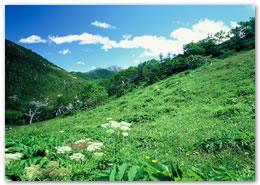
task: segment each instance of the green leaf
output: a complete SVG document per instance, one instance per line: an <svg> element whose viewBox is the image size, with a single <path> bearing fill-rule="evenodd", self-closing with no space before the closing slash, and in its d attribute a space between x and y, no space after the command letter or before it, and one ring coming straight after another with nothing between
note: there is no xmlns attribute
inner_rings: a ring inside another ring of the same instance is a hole
<svg viewBox="0 0 260 185"><path fill-rule="evenodd" d="M134 179L139 168L139 166L135 166L137 165L133 166L132 166L129 171L128 174L128 181L134 181Z"/></svg>
<svg viewBox="0 0 260 185"><path fill-rule="evenodd" d="M123 177L127 167L128 166L127 163L123 163L120 167L119 165L119 169L118 180L121 181Z"/></svg>
<svg viewBox="0 0 260 185"><path fill-rule="evenodd" d="M111 173L109 177L109 181L115 181L116 175L116 165L114 165L113 170L112 169Z"/></svg>

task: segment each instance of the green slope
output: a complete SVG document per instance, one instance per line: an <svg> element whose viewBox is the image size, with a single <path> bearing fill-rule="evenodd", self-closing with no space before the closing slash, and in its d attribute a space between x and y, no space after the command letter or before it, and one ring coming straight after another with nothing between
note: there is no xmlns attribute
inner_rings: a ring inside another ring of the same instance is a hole
<svg viewBox="0 0 260 185"><path fill-rule="evenodd" d="M110 78L110 77L116 72L105 69L99 69L95 71L90 73L74 72L70 72L74 75L77 76L86 80L101 80Z"/></svg>
<svg viewBox="0 0 260 185"><path fill-rule="evenodd" d="M40 159L34 163L39 165L43 168L48 168L49 161L59 161L59 169L65 168L69 171L60 179L69 180L113 180L116 172L115 164L126 163L133 168L128 168L124 174L122 165L117 175L128 181L135 174L136 169L141 175L134 180L169 180L166 172L159 173L162 169L161 164L178 164L183 173L177 180L253 180L255 175L255 50L250 51L238 53L234 56L221 60L216 60L210 65L205 65L195 70L180 73L145 88L137 89L117 99L111 100L104 105L80 114L62 119L56 119L14 129L6 133L6 145L10 152L20 152L24 154L23 160L14 162L6 167L6 174L9 178L21 180L24 168L28 159ZM94 152L87 151L84 145L64 154L57 154L55 147L60 146L69 146L76 141L90 137L90 141L103 142L103 147L97 152L102 152L106 155L99 158L95 157ZM127 131L129 135L125 137L117 133L107 133L107 128L100 127L111 117L114 121L122 121L131 122L131 130ZM86 156L85 160L78 162L71 160L69 156L80 152ZM46 173L42 178L55 180L59 178ZM139 172L143 164L145 166L144 173ZM46 163L40 163L45 156ZM113 171L103 171L109 169Z"/></svg>
<svg viewBox="0 0 260 185"><path fill-rule="evenodd" d="M20 110L22 106L29 104L30 101L44 101L47 97L50 101L56 99L59 94L69 96L73 96L77 92L81 90L86 81L77 77L48 61L44 58L30 50L16 44L10 41L6 40L5 43L5 75L6 109Z"/></svg>

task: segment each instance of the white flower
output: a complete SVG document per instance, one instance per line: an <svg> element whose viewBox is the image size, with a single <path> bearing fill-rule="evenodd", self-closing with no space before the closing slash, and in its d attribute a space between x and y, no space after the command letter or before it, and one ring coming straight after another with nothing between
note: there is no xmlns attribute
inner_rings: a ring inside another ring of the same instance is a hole
<svg viewBox="0 0 260 185"><path fill-rule="evenodd" d="M24 174L25 178L29 180L33 180L39 176L40 174L40 166L38 165L32 165L29 167L25 167L24 170Z"/></svg>
<svg viewBox="0 0 260 185"><path fill-rule="evenodd" d="M97 157L101 157L105 154L101 152L97 152L93 154Z"/></svg>
<svg viewBox="0 0 260 185"><path fill-rule="evenodd" d="M123 132L122 134L124 137L128 136L128 133L127 132Z"/></svg>
<svg viewBox="0 0 260 185"><path fill-rule="evenodd" d="M115 121L110 121L111 125L111 127L116 128L121 126L120 123L119 123Z"/></svg>
<svg viewBox="0 0 260 185"><path fill-rule="evenodd" d="M104 123L106 124L102 124L101 126L102 128L106 128L111 125L110 124L110 123Z"/></svg>
<svg viewBox="0 0 260 185"><path fill-rule="evenodd" d="M108 120L112 120L112 118L110 116L109 118L105 118Z"/></svg>
<svg viewBox="0 0 260 185"><path fill-rule="evenodd" d="M84 159L85 157L85 155L80 153L72 153L74 154L70 156L70 159L73 160L79 161Z"/></svg>
<svg viewBox="0 0 260 185"><path fill-rule="evenodd" d="M116 132L112 129L110 129L105 132L109 133L113 133Z"/></svg>
<svg viewBox="0 0 260 185"><path fill-rule="evenodd" d="M63 153L71 151L71 147L65 146L61 147L56 147L57 151L57 153Z"/></svg>
<svg viewBox="0 0 260 185"><path fill-rule="evenodd" d="M129 130L131 129L127 126L123 126L119 128L124 131Z"/></svg>
<svg viewBox="0 0 260 185"><path fill-rule="evenodd" d="M131 124L124 121L122 121L119 123L123 126L127 126L130 127L131 125Z"/></svg>
<svg viewBox="0 0 260 185"><path fill-rule="evenodd" d="M22 153L17 153L19 152L15 153L11 154L13 153L9 153L5 154L5 163L8 165L11 161L20 159L21 157L22 159Z"/></svg>
<svg viewBox="0 0 260 185"><path fill-rule="evenodd" d="M103 145L103 143L99 142L89 142L90 145L87 147L87 151L93 151L101 149L101 148Z"/></svg>
<svg viewBox="0 0 260 185"><path fill-rule="evenodd" d="M65 131L62 130L58 132L62 133Z"/></svg>
<svg viewBox="0 0 260 185"><path fill-rule="evenodd" d="M89 138L85 138L87 139L80 140L75 142L75 144L79 144L84 143L90 140Z"/></svg>

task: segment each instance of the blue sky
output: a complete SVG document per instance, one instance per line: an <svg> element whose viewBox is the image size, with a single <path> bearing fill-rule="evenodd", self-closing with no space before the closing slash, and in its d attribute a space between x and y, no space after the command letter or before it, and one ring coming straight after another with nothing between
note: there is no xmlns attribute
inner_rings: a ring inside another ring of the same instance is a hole
<svg viewBox="0 0 260 185"><path fill-rule="evenodd" d="M182 52L182 46L192 41L196 42L210 34L222 30L228 31L240 21L248 21L250 17L255 17L254 7L249 5L241 5L205 6L197 5L189 6L173 5L139 6L135 5L129 6L118 5L90 6L74 6L49 6L7 5L5 9L5 38L34 51L59 66L68 71L78 71L85 72L97 67L107 67L113 65L117 65L126 68L130 66L135 66L139 63L152 58L158 58L159 52L166 56L168 52L177 54Z"/></svg>

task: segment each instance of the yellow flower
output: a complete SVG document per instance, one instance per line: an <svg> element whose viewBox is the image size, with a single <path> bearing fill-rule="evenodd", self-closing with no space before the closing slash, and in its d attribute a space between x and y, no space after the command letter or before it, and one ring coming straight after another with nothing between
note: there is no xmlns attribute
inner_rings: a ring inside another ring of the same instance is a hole
<svg viewBox="0 0 260 185"><path fill-rule="evenodd" d="M199 152L194 152L197 154L199 154Z"/></svg>
<svg viewBox="0 0 260 185"><path fill-rule="evenodd" d="M191 154L187 153L185 154L188 156Z"/></svg>
<svg viewBox="0 0 260 185"><path fill-rule="evenodd" d="M147 159L150 159L150 157L148 156L144 157Z"/></svg>
<svg viewBox="0 0 260 185"><path fill-rule="evenodd" d="M156 160L152 160L153 164L154 163L158 162Z"/></svg>

